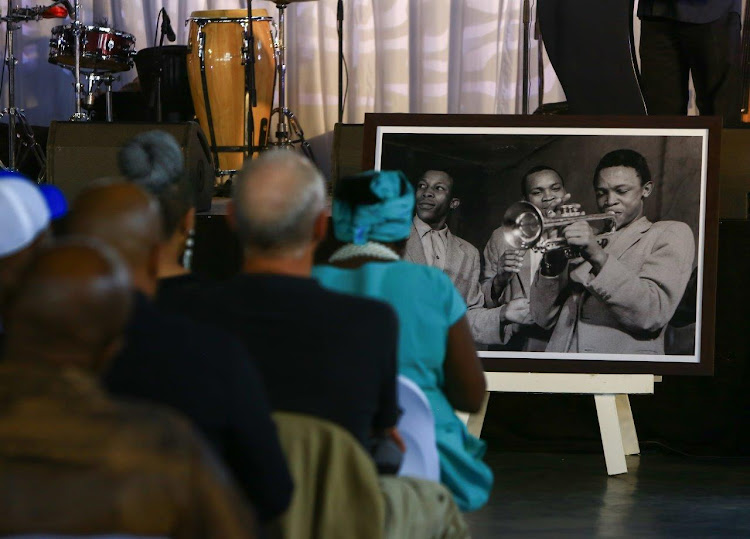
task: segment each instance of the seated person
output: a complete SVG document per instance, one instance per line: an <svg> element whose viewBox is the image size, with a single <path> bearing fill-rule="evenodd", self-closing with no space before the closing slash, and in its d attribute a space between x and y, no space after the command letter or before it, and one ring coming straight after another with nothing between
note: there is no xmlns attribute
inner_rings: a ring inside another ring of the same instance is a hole
<svg viewBox="0 0 750 539"><path fill-rule="evenodd" d="M136 136L125 144L118 154L118 163L121 173L130 181L144 189L158 200L162 217L162 236L158 274L160 280L156 299L169 295L179 295L186 287L190 289L200 286L201 280L189 270L192 251L196 209L195 202L195 191L185 177L184 158L181 150L174 137L163 131L149 131Z"/></svg>
<svg viewBox="0 0 750 539"><path fill-rule="evenodd" d="M293 486L279 442L259 373L240 342L229 334L176 315L159 311L150 300L156 291L161 239L161 222L158 204L146 193L131 183L89 185L73 203L68 228L71 233L95 238L113 247L129 266L135 288L133 313L126 329L126 342L122 352L113 361L105 376L105 384L114 394L142 398L171 406L187 415L202 432L233 473L236 480L256 507L261 520L266 523L284 511L290 502Z"/></svg>
<svg viewBox="0 0 750 539"><path fill-rule="evenodd" d="M48 237L51 216L49 208L42 193L35 184L17 175L8 176L4 173L0 178L0 281L0 354L2 351L4 336L3 313L4 307L27 266Z"/></svg>
<svg viewBox="0 0 750 539"><path fill-rule="evenodd" d="M367 449L373 436L390 437L402 445L396 429L398 410L396 388L396 359L398 336L398 322L392 308L381 302L331 291L321 286L311 275L314 250L325 236L328 219L324 179L311 162L296 153L281 150L265 153L250 162L236 178L229 216L244 246L243 273L214 290L194 312L219 324L242 338L260 369L274 410L315 416L343 426ZM444 486L434 482L400 477L381 484L384 496L391 501L389 506L408 515L408 507L418 512L426 528L438 531L463 520Z"/></svg>
<svg viewBox="0 0 750 539"><path fill-rule="evenodd" d="M33 533L79 535L115 533L176 538L255 538L253 518L236 490L226 479L226 473L183 419L153 405L117 402L103 393L96 378L121 345L132 302L128 271L113 253L87 244L65 244L42 252L28 268L9 307L5 360L0 369L0 535Z"/></svg>
<svg viewBox="0 0 750 539"><path fill-rule="evenodd" d="M466 305L448 277L439 269L400 260L412 227L414 196L412 187L400 172L372 172L339 180L334 197L333 208L334 231L337 239L347 243L330 257L330 265L317 266L312 273L328 288L386 301L397 311L400 323L398 356L399 372L418 384L429 401L435 416L437 441L441 466L441 480L452 492L461 510L476 510L487 502L492 484L492 472L482 460L486 444L469 434L453 409L474 412L481 407L486 388L483 370L476 354L466 315Z"/></svg>

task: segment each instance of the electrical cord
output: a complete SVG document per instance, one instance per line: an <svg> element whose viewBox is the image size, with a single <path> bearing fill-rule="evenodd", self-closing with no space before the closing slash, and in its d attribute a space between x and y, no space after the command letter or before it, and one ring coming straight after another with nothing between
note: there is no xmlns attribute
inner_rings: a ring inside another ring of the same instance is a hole
<svg viewBox="0 0 750 539"><path fill-rule="evenodd" d="M672 453L687 458L699 460L716 460L739 461L750 461L750 456L732 456L710 455L698 455L689 453L673 447L665 443L655 440L648 440L644 441L639 441L639 446L654 446L662 449L669 453Z"/></svg>

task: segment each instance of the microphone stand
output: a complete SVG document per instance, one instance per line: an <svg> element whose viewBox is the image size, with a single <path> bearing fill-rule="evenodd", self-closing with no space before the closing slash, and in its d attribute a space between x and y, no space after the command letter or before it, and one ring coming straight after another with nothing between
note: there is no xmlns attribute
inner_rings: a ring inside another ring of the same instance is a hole
<svg viewBox="0 0 750 539"><path fill-rule="evenodd" d="M522 114L526 115L529 114L529 64L530 18L530 0L523 0L522 25L523 23L523 50L522 61L523 65L522 72Z"/></svg>
<svg viewBox="0 0 750 539"><path fill-rule="evenodd" d="M157 123L163 123L162 96L162 87L163 65L163 44L166 34L164 14L162 13L162 19L160 33L160 38L158 48L158 70L156 92L156 119ZM165 8L161 8L163 12Z"/></svg>
<svg viewBox="0 0 750 539"><path fill-rule="evenodd" d="M256 74L256 60L255 41L253 29L252 6L252 0L247 0L247 25L245 39L247 46L247 56L244 60L245 64L247 107L247 128L246 126L247 139L248 157L251 158L256 150L260 151L262 140L256 147L255 138L254 109L257 105Z"/></svg>
<svg viewBox="0 0 750 539"><path fill-rule="evenodd" d="M81 71L81 46L82 26L79 19L80 13L80 0L74 0L73 26L74 42L74 75L75 79L74 83L75 93L75 112L71 118L72 121L86 121L89 119L87 113L82 110L82 85L80 81Z"/></svg>
<svg viewBox="0 0 750 539"><path fill-rule="evenodd" d="M338 0L337 13L338 43L338 123L342 125L343 121L344 106L343 97L343 33L344 7L343 0Z"/></svg>
<svg viewBox="0 0 750 539"><path fill-rule="evenodd" d="M0 168L4 170L17 171L19 162L23 161L29 150L40 166L38 181L42 181L46 172L46 159L41 148L36 140L23 110L16 107L16 66L18 61L15 55L15 32L21 28L19 23L27 19L19 18L13 7L12 0L8 0L8 9L6 17L0 17L0 21L6 22L7 40L7 51L4 60L8 66L8 107L0 111L0 117L8 115L8 163L7 167L0 161ZM18 142L26 148L23 155L16 150Z"/></svg>

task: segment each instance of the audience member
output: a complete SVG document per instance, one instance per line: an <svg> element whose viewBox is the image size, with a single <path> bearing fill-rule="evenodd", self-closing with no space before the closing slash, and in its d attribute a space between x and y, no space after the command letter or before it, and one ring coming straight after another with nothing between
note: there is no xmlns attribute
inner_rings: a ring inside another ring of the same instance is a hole
<svg viewBox="0 0 750 539"><path fill-rule="evenodd" d="M242 338L261 372L274 410L304 413L330 420L346 428L367 448L373 431L381 434L394 428L398 418L396 395L396 354L397 320L392 310L384 304L327 291L310 277L313 251L326 232L327 218L324 180L312 164L290 152L270 152L252 162L235 180L229 217L243 244L245 259L242 273L213 291L209 306L201 306L197 315L220 324Z"/></svg>
<svg viewBox="0 0 750 539"><path fill-rule="evenodd" d="M135 288L134 310L126 330L126 344L122 352L114 361L105 378L106 385L116 394L139 397L169 405L185 413L206 436L234 474L240 485L256 507L261 520L268 521L282 512L291 500L292 484L280 446L260 377L242 344L232 336L172 314L160 312L150 301L156 290L160 256L161 224L158 203L134 184L120 183L105 185L92 185L77 198L73 205L68 226L70 233L96 238L115 248L129 266Z"/></svg>
<svg viewBox="0 0 750 539"><path fill-rule="evenodd" d="M4 337L4 307L16 284L38 249L44 242L50 222L50 212L43 196L35 184L22 177L4 177L0 183L0 352L2 352Z"/></svg>
<svg viewBox="0 0 750 539"><path fill-rule="evenodd" d="M183 420L154 406L113 401L103 392L95 378L120 347L132 300L127 269L113 253L85 244L64 244L42 252L30 265L9 307L6 359L0 369L0 534L60 533L74 535L116 533L175 538L241 538L254 536L253 518L217 463Z"/></svg>
<svg viewBox="0 0 750 539"><path fill-rule="evenodd" d="M419 385L429 401L435 417L437 441L441 466L441 481L450 488L461 510L475 510L487 502L492 483L492 472L482 461L486 444L469 434L452 409L476 412L482 404L486 388L483 371L476 354L468 322L466 305L448 276L438 269L401 260L412 226L414 195L412 187L400 172L371 172L339 180L333 203L333 220L336 238L347 243L330 257L330 265L315 267L313 274L325 287L382 300L392 305L400 317L399 372Z"/></svg>
<svg viewBox="0 0 750 539"><path fill-rule="evenodd" d="M326 290L311 277L314 250L326 234L328 215L323 177L308 160L290 151L267 152L248 164L235 181L230 218L244 246L245 258L242 274L220 287L210 310L218 322L242 337L259 363L274 410L312 415L331 421L347 429L367 448L372 434L390 435L400 442L395 426L398 418L396 387L396 362L398 323L392 309L383 303ZM390 511L385 524L390 533L402 534L405 529L419 529L418 536L441 537L464 537L466 528L457 507L445 487L437 483L409 478L384 477L379 481Z"/></svg>
<svg viewBox="0 0 750 539"><path fill-rule="evenodd" d="M157 198L161 209L163 234L161 254L158 268L159 282L157 300L175 295L179 296L185 288L192 289L200 286L201 282L189 269L193 239L195 220L195 189L185 177L184 158L181 150L175 138L163 131L150 131L141 134L128 141L119 152L118 162L121 173L130 181L136 184Z"/></svg>

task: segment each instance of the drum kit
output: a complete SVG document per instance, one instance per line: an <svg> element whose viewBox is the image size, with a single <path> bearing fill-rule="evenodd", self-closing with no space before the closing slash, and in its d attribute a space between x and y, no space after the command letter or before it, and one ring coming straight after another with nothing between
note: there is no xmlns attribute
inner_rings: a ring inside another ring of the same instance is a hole
<svg viewBox="0 0 750 539"><path fill-rule="evenodd" d="M0 115L9 116L9 163L2 168L15 170L20 157L15 143L20 142L25 152L31 151L44 171L44 154L35 139L23 112L15 106L15 59L13 47L13 35L20 23L45 18L70 18L72 23L54 27L50 41L49 62L72 71L74 78L75 110L70 121L89 121L96 97L104 84L106 103L106 121L113 121L112 86L118 75L137 65L142 87L156 88L158 119L162 116L162 87L168 82L173 85L187 79L195 115L206 136L219 183L233 176L242 166L243 161L271 147L291 148L297 144L312 159L312 152L297 119L286 105L286 10L289 4L310 0L273 0L278 10L278 24L263 10L252 10L250 0L247 9L194 11L185 23L189 28L188 46L163 46L165 30L163 22L161 44L136 53L134 36L104 25L84 25L80 19L80 0L60 0L50 5L30 8L13 8L13 0L9 0L7 15L0 18L6 24L8 33L9 105ZM152 71L157 70L156 78L141 75L141 63ZM168 73L175 70L187 73L187 77L168 77ZM271 124L276 115L276 128L272 135ZM167 34L173 42L174 34L170 27ZM182 95L187 94L187 88L180 88Z"/></svg>

